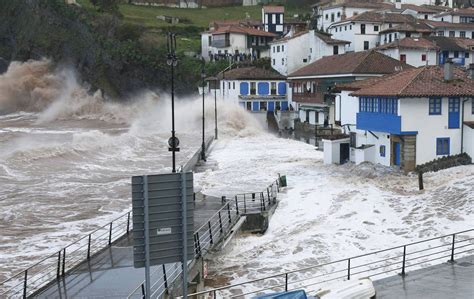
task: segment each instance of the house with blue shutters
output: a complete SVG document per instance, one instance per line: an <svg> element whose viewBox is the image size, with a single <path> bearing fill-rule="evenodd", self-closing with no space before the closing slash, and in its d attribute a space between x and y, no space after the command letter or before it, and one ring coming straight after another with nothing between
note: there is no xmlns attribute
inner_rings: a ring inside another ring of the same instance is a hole
<svg viewBox="0 0 474 299"><path fill-rule="evenodd" d="M280 111L285 111L289 109L289 105L287 97L287 87L286 78L271 68L267 69L253 66L248 67L237 67L218 74L217 78L219 81L219 89L216 91L224 101L232 101L238 104L247 111L256 113L269 111L273 112ZM211 90L212 95L215 92Z"/></svg>
<svg viewBox="0 0 474 299"><path fill-rule="evenodd" d="M338 118L346 134L350 135L350 160L356 163L369 162L392 166L398 166L407 171L413 171L416 166L444 156L466 153L474 158L474 82L471 71L455 67L448 61L444 66L427 66L414 69L409 69L393 74L343 85L337 87L341 95L340 104L336 107Z"/></svg>

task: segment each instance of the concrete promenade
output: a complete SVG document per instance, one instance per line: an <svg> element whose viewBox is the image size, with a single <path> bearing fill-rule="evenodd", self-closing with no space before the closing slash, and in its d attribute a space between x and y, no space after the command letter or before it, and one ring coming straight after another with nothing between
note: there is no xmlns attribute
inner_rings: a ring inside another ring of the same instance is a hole
<svg viewBox="0 0 474 299"><path fill-rule="evenodd" d="M374 282L377 299L383 298L392 299L411 298L415 299L426 298L432 299L465 298L467 299L474 298L474 255L456 260L453 264L448 262L418 270L408 272L404 278L398 275L379 280Z"/></svg>
<svg viewBox="0 0 474 299"><path fill-rule="evenodd" d="M59 280L51 284L35 296L37 298L125 298L144 280L144 269L135 269L133 266L133 237L131 233L129 236L114 244L89 260L82 263ZM220 198L210 197L205 198L201 195L197 194L195 203L194 222L195 229L197 229L207 222L211 216L215 214L223 205ZM175 265L166 265L168 273L174 270ZM162 266L156 266L151 268L151 272L159 271Z"/></svg>

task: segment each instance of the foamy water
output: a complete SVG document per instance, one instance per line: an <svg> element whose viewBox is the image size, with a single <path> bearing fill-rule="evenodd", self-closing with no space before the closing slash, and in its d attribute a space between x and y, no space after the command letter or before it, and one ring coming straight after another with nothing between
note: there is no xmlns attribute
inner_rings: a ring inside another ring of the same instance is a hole
<svg viewBox="0 0 474 299"><path fill-rule="evenodd" d="M134 175L151 174L171 171L171 156L167 146L167 140L171 134L171 105L168 97L161 97L151 92L144 92L122 104L104 101L99 92L91 93L79 84L73 70L53 68L49 61L33 61L26 63L11 63L9 71L0 77L0 281L33 264L45 256L57 251L63 246L117 217L131 207L130 190L130 177ZM177 155L177 165L183 165L201 144L201 99L179 99L176 103L176 132L181 141L181 150ZM254 133L258 126L246 112L230 104L223 105L218 102L220 134L224 136L246 136ZM213 101L209 101L206 113L209 120L213 119ZM208 121L209 130L214 129L214 122Z"/></svg>

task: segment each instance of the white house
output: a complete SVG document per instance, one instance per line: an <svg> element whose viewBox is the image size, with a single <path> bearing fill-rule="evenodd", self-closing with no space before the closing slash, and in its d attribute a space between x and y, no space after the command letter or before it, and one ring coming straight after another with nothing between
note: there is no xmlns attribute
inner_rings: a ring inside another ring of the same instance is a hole
<svg viewBox="0 0 474 299"><path fill-rule="evenodd" d="M415 17L415 18L422 19L433 20L434 16L438 15L439 11L428 6L417 5L411 4L405 4L401 5L402 14L409 14Z"/></svg>
<svg viewBox="0 0 474 299"><path fill-rule="evenodd" d="M456 8L453 10L441 13L437 15L432 18L436 21L442 21L450 23L474 23L474 7L469 7L471 8L458 9Z"/></svg>
<svg viewBox="0 0 474 299"><path fill-rule="evenodd" d="M227 26L222 26L210 31L203 32L201 35L201 52L203 57L207 60L211 60L231 56L238 57L244 55L249 56L253 59L256 59L270 56L269 49L269 44L277 35L273 33L253 28L240 25L231 25Z"/></svg>
<svg viewBox="0 0 474 299"><path fill-rule="evenodd" d="M340 98L336 103L336 117L346 133L350 135L350 159L358 164L365 161L391 166L399 166L406 171L412 171L417 166L441 157L465 152L474 157L472 136L474 116L474 80L468 77L465 70L455 68L449 63L444 68L439 66L428 66L407 70L375 79L339 86Z"/></svg>
<svg viewBox="0 0 474 299"><path fill-rule="evenodd" d="M238 67L219 73L217 77L219 81L219 90L210 89L211 95L215 92L225 101L231 101L238 104L243 108L249 111L254 112L281 111L285 111L289 109L287 94L287 89L286 78L273 70L252 66L248 67Z"/></svg>
<svg viewBox="0 0 474 299"><path fill-rule="evenodd" d="M264 31L271 32L277 34L282 35L284 31L284 13L285 11L284 6L263 6L262 11L262 20L264 27Z"/></svg>
<svg viewBox="0 0 474 299"><path fill-rule="evenodd" d="M351 1L334 1L324 4L314 4L312 9L316 11L317 19L317 29L326 31L333 23L339 22L366 12L381 9L388 9L394 7L393 4L380 2L373 2Z"/></svg>
<svg viewBox="0 0 474 299"><path fill-rule="evenodd" d="M312 125L317 125L334 124L334 96L330 93L330 89L336 84L376 77L392 73L398 70L412 67L404 63L375 51L362 51L324 57L288 75L289 89L288 97L295 110L299 111L299 118L301 122L306 122Z"/></svg>
<svg viewBox="0 0 474 299"><path fill-rule="evenodd" d="M454 23L439 21L424 20L422 21L431 27L436 34L436 36L452 37L469 38L474 39L474 23Z"/></svg>
<svg viewBox="0 0 474 299"><path fill-rule="evenodd" d="M345 46L350 42L332 39L330 35L314 31L315 30L310 30L297 33L290 37L286 37L272 42L270 52L271 64L273 68L283 75L287 75L325 56L343 54L345 53Z"/></svg>
<svg viewBox="0 0 474 299"><path fill-rule="evenodd" d="M437 55L439 48L430 40L423 38L406 37L402 39L394 41L395 42L385 44L376 48L376 50L383 54L416 67L428 65L437 65L438 61Z"/></svg>
<svg viewBox="0 0 474 299"><path fill-rule="evenodd" d="M346 47L346 52L353 51L357 52L370 49L376 47L380 44L380 38L379 33L382 31L404 23L415 23L416 20L413 16L394 13L374 12L366 12L359 15L334 23L328 27L328 31L332 34L333 38L345 40L352 42Z"/></svg>
<svg viewBox="0 0 474 299"><path fill-rule="evenodd" d="M418 38L430 36L434 33L434 30L429 26L423 22L416 21L412 23L405 23L393 26L393 27L383 30L379 31L380 45L385 45L383 44L391 43L396 40L402 39L407 37Z"/></svg>

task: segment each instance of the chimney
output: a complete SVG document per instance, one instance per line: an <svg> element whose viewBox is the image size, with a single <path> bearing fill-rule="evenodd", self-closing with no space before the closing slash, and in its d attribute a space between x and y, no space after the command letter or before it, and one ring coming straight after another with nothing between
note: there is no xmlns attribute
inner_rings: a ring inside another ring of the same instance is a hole
<svg viewBox="0 0 474 299"><path fill-rule="evenodd" d="M474 63L471 63L468 68L468 77L473 80L474 80Z"/></svg>
<svg viewBox="0 0 474 299"><path fill-rule="evenodd" d="M448 58L445 63L444 66L444 79L445 81L449 81L453 80L453 68L454 68L453 64L452 59Z"/></svg>

